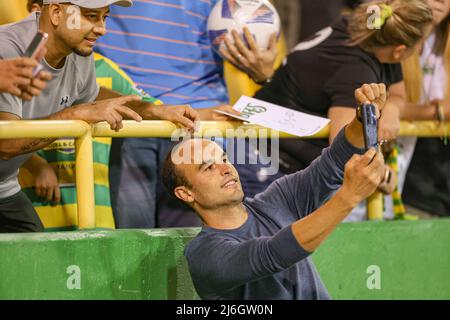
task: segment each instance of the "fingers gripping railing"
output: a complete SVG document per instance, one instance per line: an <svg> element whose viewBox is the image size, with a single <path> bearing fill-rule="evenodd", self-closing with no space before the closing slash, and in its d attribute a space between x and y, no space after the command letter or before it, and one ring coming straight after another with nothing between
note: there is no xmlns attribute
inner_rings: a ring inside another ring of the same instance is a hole
<svg viewBox="0 0 450 320"><path fill-rule="evenodd" d="M123 121L124 127L118 132L110 130L109 125L105 123L101 123L91 126L82 121L57 121L25 120L23 121L0 121L0 139L41 138L49 138L72 137L76 139L76 180L78 211L78 225L79 229L95 228L93 155L92 157L92 137L147 137L168 138L172 137L173 133L177 128L173 123L165 121L145 121L138 123L131 121ZM207 121L202 123L196 136L201 137L217 136L217 133L221 133L223 137L229 138L234 137L257 137L263 129L265 137L270 138L274 136L281 138L296 138L295 136L253 125L244 125L238 122L211 122ZM436 122L428 121L422 122L402 122L399 136L434 137L443 136L450 128L450 122L440 126ZM377 193L369 198L368 205L368 215L372 220L382 219L382 196ZM317 134L308 138L327 138L330 131L326 128Z"/></svg>

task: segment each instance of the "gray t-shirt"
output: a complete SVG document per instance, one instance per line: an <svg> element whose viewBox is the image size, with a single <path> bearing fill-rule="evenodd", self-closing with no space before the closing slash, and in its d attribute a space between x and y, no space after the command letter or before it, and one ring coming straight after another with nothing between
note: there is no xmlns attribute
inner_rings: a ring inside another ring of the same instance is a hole
<svg viewBox="0 0 450 320"><path fill-rule="evenodd" d="M281 178L272 183L266 191L244 201L248 214L247 222L235 230L219 230L204 226L197 237L188 244L185 251L192 279L198 294L203 299L235 299L264 300L269 299L296 300L329 299L330 297L307 251L300 246L292 231L291 224L305 217L320 207L342 184L345 164L355 153L361 154L365 151L354 147L346 140L343 129L329 148L325 149L322 153L307 169Z"/></svg>
<svg viewBox="0 0 450 320"><path fill-rule="evenodd" d="M5 93L0 93L0 112L6 112L14 114L23 119L29 119L44 118L70 106L94 101L98 95L99 88L96 82L94 56L84 57L71 53L66 59L64 66L59 69L53 69L44 59L42 63L44 69L52 74L52 80L48 82L47 87L38 97L34 97L31 101L23 101L19 98ZM12 58L22 56L38 30L39 14L33 13L23 20L16 23L0 26L0 59ZM0 199L12 196L21 190L17 179L18 171L21 165L29 159L30 155L22 155L7 161L0 160Z"/></svg>

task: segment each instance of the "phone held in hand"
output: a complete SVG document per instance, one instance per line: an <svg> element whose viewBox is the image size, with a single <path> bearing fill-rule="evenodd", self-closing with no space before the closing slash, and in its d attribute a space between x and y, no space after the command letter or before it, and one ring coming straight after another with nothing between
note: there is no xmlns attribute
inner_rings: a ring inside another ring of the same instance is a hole
<svg viewBox="0 0 450 320"><path fill-rule="evenodd" d="M35 59L40 63L39 59L40 60L38 56L39 52L43 49L48 39L48 34L43 32L37 32L37 33L27 48L23 56ZM39 63L38 67L36 67L33 71L33 76L35 76L42 70L43 66Z"/></svg>
<svg viewBox="0 0 450 320"><path fill-rule="evenodd" d="M378 121L376 113L376 107L372 104L362 104L358 109L358 117L363 125L363 130L365 146L366 151L372 148L378 148Z"/></svg>

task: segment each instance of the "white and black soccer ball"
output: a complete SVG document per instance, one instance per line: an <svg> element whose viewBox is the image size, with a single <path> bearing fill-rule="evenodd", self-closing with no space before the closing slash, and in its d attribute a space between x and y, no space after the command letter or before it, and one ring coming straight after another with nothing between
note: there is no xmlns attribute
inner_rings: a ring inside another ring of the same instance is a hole
<svg viewBox="0 0 450 320"><path fill-rule="evenodd" d="M247 26L254 37L260 49L268 49L270 36L275 32L280 35L280 18L274 6L267 0L220 0L215 5L209 16L207 26L208 34L214 49L218 52L220 47L224 45L223 41L226 37L232 40L231 32L233 29L238 31L243 39L243 27Z"/></svg>

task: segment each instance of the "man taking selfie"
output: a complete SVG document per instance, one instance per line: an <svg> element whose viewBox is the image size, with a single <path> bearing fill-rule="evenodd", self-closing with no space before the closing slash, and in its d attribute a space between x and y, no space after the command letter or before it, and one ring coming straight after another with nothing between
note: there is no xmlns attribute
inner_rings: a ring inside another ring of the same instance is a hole
<svg viewBox="0 0 450 320"><path fill-rule="evenodd" d="M168 191L195 210L205 224L197 237L188 244L185 251L194 285L201 299L329 299L329 295L316 270L310 256L359 202L373 193L385 175L384 160L380 151L373 148L364 153L364 136L361 123L356 118L342 130L329 148L305 170L280 178L270 185L267 190L250 199L245 199L236 169L228 162L226 155L214 142L198 139L185 140L175 147L164 163L163 180ZM371 102L381 111L386 101L386 85L370 84L356 90L356 98L359 104Z"/></svg>

